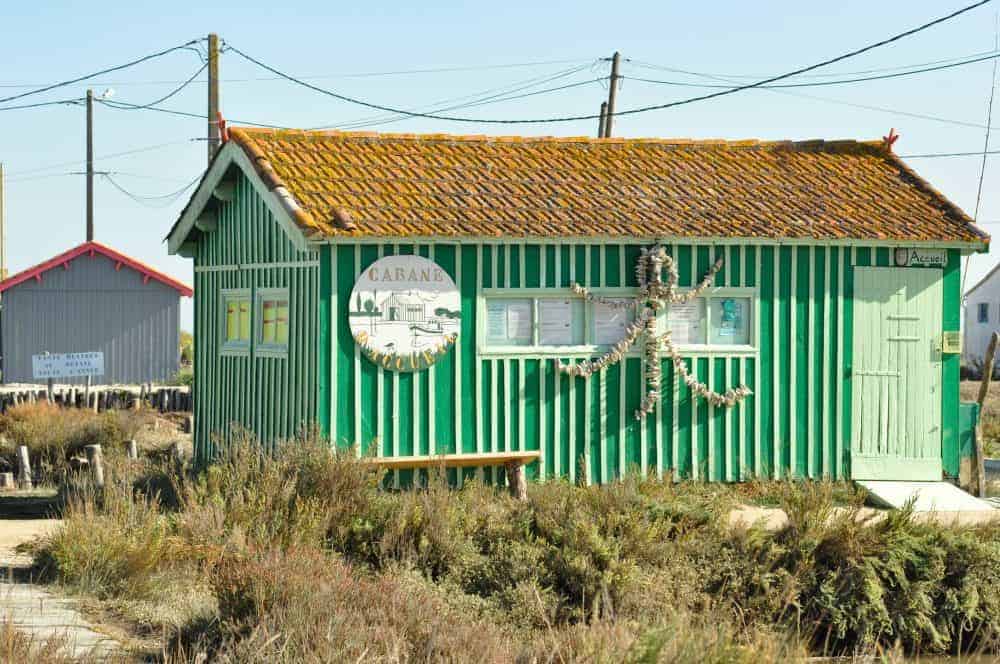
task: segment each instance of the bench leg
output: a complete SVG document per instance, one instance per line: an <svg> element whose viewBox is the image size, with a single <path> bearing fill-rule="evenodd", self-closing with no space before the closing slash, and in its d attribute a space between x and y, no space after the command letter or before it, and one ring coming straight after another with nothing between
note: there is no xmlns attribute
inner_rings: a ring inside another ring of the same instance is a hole
<svg viewBox="0 0 1000 664"><path fill-rule="evenodd" d="M519 462L508 462L506 466L508 484L511 495L517 500L527 500L527 482L523 464Z"/></svg>

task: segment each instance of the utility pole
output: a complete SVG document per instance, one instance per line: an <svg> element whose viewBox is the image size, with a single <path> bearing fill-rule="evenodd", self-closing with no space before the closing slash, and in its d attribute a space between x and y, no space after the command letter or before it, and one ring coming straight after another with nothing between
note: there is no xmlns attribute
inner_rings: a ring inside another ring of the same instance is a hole
<svg viewBox="0 0 1000 664"><path fill-rule="evenodd" d="M93 91L88 89L86 95L86 217L86 241L91 243L94 239L94 169L93 146Z"/></svg>
<svg viewBox="0 0 1000 664"><path fill-rule="evenodd" d="M604 137L611 137L613 128L616 99L619 76L620 54L616 51L612 58L612 66L610 78L609 92L607 104L606 119L604 127Z"/></svg>
<svg viewBox="0 0 1000 664"><path fill-rule="evenodd" d="M0 163L0 280L6 279L7 275L6 246L6 221L5 198L5 176L3 163Z"/></svg>
<svg viewBox="0 0 1000 664"><path fill-rule="evenodd" d="M207 108L208 144L208 162L210 163L220 145L219 108L219 42L218 35L211 32L208 36L208 101Z"/></svg>
<svg viewBox="0 0 1000 664"><path fill-rule="evenodd" d="M599 119L598 132L598 138L602 138L605 137L605 131L607 120L607 109L608 105L607 102L602 102L601 107Z"/></svg>

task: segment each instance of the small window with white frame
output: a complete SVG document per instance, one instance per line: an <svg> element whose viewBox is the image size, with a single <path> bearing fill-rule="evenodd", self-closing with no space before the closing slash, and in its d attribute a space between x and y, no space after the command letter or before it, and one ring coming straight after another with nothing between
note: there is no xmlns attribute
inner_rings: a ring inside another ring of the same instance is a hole
<svg viewBox="0 0 1000 664"><path fill-rule="evenodd" d="M977 310L978 316L978 323L989 323L989 307L988 303L984 302L978 304Z"/></svg>
<svg viewBox="0 0 1000 664"><path fill-rule="evenodd" d="M283 355L287 352L290 326L289 311L289 295L287 289L262 289L257 292L257 308L258 314L255 353L262 355Z"/></svg>
<svg viewBox="0 0 1000 664"><path fill-rule="evenodd" d="M753 289L739 288L719 288L710 290L688 302L671 304L666 307L665 326L670 332L674 345L680 349L689 348L700 350L751 350L755 345L752 332L752 326L756 297Z"/></svg>
<svg viewBox="0 0 1000 664"><path fill-rule="evenodd" d="M221 350L226 353L244 354L248 352L250 347L251 321L251 298L250 291L245 289L222 290L222 339Z"/></svg>

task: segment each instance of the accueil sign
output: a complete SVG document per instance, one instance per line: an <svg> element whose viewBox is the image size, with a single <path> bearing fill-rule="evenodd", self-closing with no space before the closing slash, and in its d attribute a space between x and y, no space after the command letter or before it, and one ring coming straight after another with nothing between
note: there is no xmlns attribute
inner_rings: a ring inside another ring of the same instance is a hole
<svg viewBox="0 0 1000 664"><path fill-rule="evenodd" d="M944 267L947 263L947 250L943 249L913 248L900 247L894 250L894 257L895 265L899 267Z"/></svg>
<svg viewBox="0 0 1000 664"><path fill-rule="evenodd" d="M348 305L349 326L356 343L371 361L387 369L398 371L421 370L433 364L451 348L459 334L461 319L461 303L459 291L450 277L440 266L421 256L404 255L382 257L363 271L354 285Z"/></svg>

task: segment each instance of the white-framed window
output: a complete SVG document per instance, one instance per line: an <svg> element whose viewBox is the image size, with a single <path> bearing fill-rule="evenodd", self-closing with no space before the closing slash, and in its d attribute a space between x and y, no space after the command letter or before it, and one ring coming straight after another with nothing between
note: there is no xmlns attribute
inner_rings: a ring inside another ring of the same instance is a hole
<svg viewBox="0 0 1000 664"><path fill-rule="evenodd" d="M600 302L588 302L568 289L486 289L480 301L479 347L482 354L564 355L589 355L608 348L624 336L626 327L636 318L636 307L619 308ZM756 350L753 326L758 294L754 288L710 288L691 302L671 305L658 314L657 329L659 334L671 329L674 344L678 349L699 352L752 352ZM592 289L593 294L627 303L638 294L634 288ZM628 352L637 355L643 350L638 342Z"/></svg>
<svg viewBox="0 0 1000 664"><path fill-rule="evenodd" d="M256 308L257 312L255 353L262 356L273 355L283 355L287 354L290 325L289 312L289 294L287 289L259 289L256 294Z"/></svg>
<svg viewBox="0 0 1000 664"><path fill-rule="evenodd" d="M588 303L568 289L493 289L486 292L481 300L480 348L485 354L587 354L611 344L620 338L625 326L636 317L634 306L623 310L596 303ZM634 296L634 289L607 289L598 293L610 297L629 299Z"/></svg>
<svg viewBox="0 0 1000 664"><path fill-rule="evenodd" d="M673 343L677 348L699 351L727 350L749 351L757 348L753 330L757 300L756 291L752 288L708 288L703 294L688 303L671 305L666 309L665 328L671 330Z"/></svg>
<svg viewBox="0 0 1000 664"><path fill-rule="evenodd" d="M251 324L251 295L249 289L226 289L221 291L221 307L222 311L221 332L221 352L231 354L244 354L249 352L250 346Z"/></svg>
<svg viewBox="0 0 1000 664"><path fill-rule="evenodd" d="M989 306L988 302L978 303L977 310L977 317L978 323L989 323Z"/></svg>

